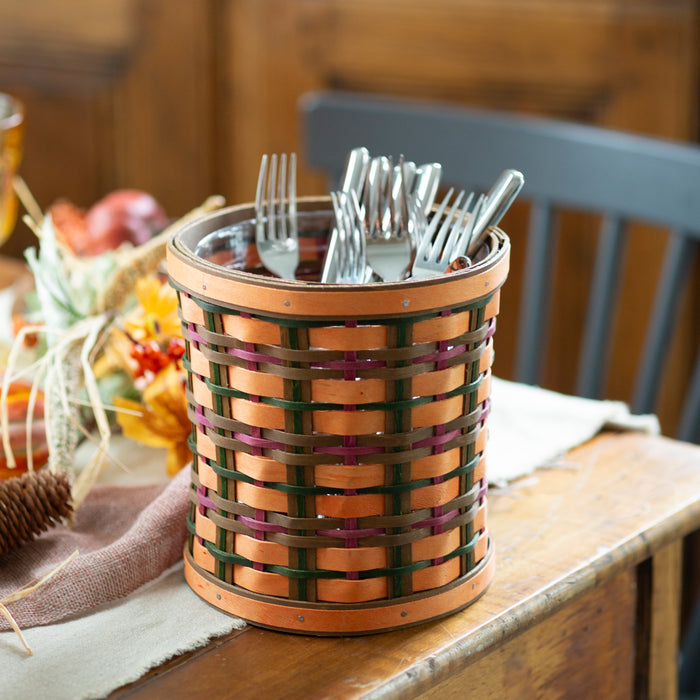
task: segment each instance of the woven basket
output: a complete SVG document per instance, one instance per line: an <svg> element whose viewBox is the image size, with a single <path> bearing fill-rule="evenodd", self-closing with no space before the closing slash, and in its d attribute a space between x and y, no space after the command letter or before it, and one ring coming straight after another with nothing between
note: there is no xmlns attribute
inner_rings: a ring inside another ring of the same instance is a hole
<svg viewBox="0 0 700 700"><path fill-rule="evenodd" d="M168 248L168 271L178 293L185 340L193 455L189 539L185 553L185 575L192 589L209 603L258 625L308 634L339 635L366 633L412 625L461 609L483 594L494 572L493 550L486 528L485 427L499 290L509 271L509 240L499 229L491 228L485 260L465 270L422 281L329 286L306 281L288 282L261 274L253 240L252 206L244 205L223 210L189 224L175 235ZM330 202L319 198L299 201L303 275L317 272L331 222Z"/></svg>

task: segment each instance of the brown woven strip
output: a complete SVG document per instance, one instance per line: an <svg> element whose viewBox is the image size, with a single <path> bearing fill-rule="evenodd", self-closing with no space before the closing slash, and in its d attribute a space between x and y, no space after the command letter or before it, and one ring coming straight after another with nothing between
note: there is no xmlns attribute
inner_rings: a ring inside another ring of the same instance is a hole
<svg viewBox="0 0 700 700"><path fill-rule="evenodd" d="M260 343L256 345L256 351L263 355L290 362L316 363L344 359L344 352L336 350L312 348L308 350L302 350ZM434 352L437 347L437 342L431 341L404 346L388 347L368 350L357 350L357 360L377 360L391 362L408 361ZM226 348L244 349L245 343L222 333L214 333L199 325L195 325L195 330L208 344ZM468 344L474 346L482 342L487 336L489 329L489 324L485 323L479 328L474 329L452 338L445 339L451 345ZM189 329L185 323L184 329L185 335L190 336Z"/></svg>
<svg viewBox="0 0 700 700"><path fill-rule="evenodd" d="M266 533L266 540L277 541L288 546L317 548L342 546L344 539L318 535L316 531L323 530L341 529L345 523L344 519L334 518L299 518L271 512L267 520L270 524L278 525L289 530L292 534L273 532ZM358 545L367 547L382 546L401 546L421 539L429 528L412 528L416 524L424 521L431 516L431 509L423 509L419 511L410 511L404 514L392 516L387 515L357 518L356 529L404 530L398 534L373 535L359 538ZM240 504L210 493L208 497L216 507L218 511L208 511L206 516L221 528L253 537L256 533L252 528L235 519L222 516L221 513L240 515L253 518L256 511L244 507ZM481 489L477 486L468 492L453 499L443 506L446 513L452 510L461 510L460 515L447 522L446 531L473 521L480 504L476 499ZM190 491L190 500L198 506L199 502L195 489ZM306 536L295 536L293 532L306 531ZM199 481L193 474L193 484L198 487ZM421 537L417 533L423 533Z"/></svg>
<svg viewBox="0 0 700 700"><path fill-rule="evenodd" d="M397 515L384 514L357 518L356 526L358 530L367 529L382 529L411 527L430 518L432 514L432 509L424 508ZM342 529L345 523L344 519L328 517L299 518L276 512L268 511L266 515L266 522L290 530L304 530L312 533L319 530ZM255 509L246 504L226 499L210 491L208 497L219 511L255 519ZM445 503L443 507L446 512L458 509L468 509L475 503L480 490L480 485L476 484L470 490ZM201 485L198 474L192 470L192 485L191 498L196 502L196 491Z"/></svg>
<svg viewBox="0 0 700 700"><path fill-rule="evenodd" d="M283 533L272 532L266 534L265 541L275 542L290 548L315 550L325 548L342 548L345 543L344 539L310 533L306 536L296 536ZM381 535L359 538L357 542L357 547L399 547L408 546L432 534L432 528L427 527L407 530L399 535ZM210 511L206 515L218 527L251 537L255 537L255 531L238 521L223 517L217 513ZM473 503L470 507L458 516L450 520L444 531L448 531L460 527L473 524L474 518L480 507L480 503ZM193 493L191 501L196 502L196 497Z"/></svg>
<svg viewBox="0 0 700 700"><path fill-rule="evenodd" d="M316 433L312 434L297 434L270 428L260 430L261 437L272 442L298 447L314 447L318 448L339 447L343 444L342 436ZM429 438L433 435L433 428L430 426L392 434L383 433L356 436L356 446L369 448L388 447L395 448L408 446ZM241 433L251 436L251 427L243 422L218 415L205 407L202 412L207 420L217 429L231 433ZM471 430L483 419L484 406L477 405L474 411L456 418L444 424L446 433L458 430ZM227 449L232 449L250 452L250 447L238 440L206 429L205 432L215 445ZM342 463L340 456L325 453L317 455L305 455L300 463L305 465L319 463ZM194 423L198 422L193 398L188 394L188 415ZM374 463L387 463L378 452L361 459L362 461ZM279 460L286 464L295 462ZM317 456L319 460L313 461Z"/></svg>
<svg viewBox="0 0 700 700"><path fill-rule="evenodd" d="M265 456L285 464L296 464L306 467L321 464L344 464L343 456L330 454L291 454L285 450L271 449L266 449L262 451ZM368 463L392 465L419 459L433 454L433 448L429 446L419 448L405 449L399 452L383 453L375 453L365 458L364 463ZM207 436L215 443L230 449L245 452L252 453L249 445L234 438L229 438L206 431ZM444 444L445 451L474 444L478 438L481 430L477 429L456 436ZM367 436L368 440L375 436Z"/></svg>
<svg viewBox="0 0 700 700"><path fill-rule="evenodd" d="M342 369L307 367L301 368L260 362L256 363L259 371L292 380L335 379L343 379L345 373ZM395 381L419 375L436 370L437 362L432 361L396 367L371 367L357 369L357 379L380 379L390 381ZM208 361L218 363L225 366L233 366L246 368L248 364L247 360L225 353L217 352L205 346L201 346L200 351ZM479 346L474 349L464 351L447 359L444 367L450 367L475 362L480 358L483 352L483 347ZM417 356L432 354L436 352L436 344L429 344L433 346ZM336 351L326 351L330 354L323 361L341 360L336 357L329 357ZM359 358L363 360L378 359L380 358Z"/></svg>

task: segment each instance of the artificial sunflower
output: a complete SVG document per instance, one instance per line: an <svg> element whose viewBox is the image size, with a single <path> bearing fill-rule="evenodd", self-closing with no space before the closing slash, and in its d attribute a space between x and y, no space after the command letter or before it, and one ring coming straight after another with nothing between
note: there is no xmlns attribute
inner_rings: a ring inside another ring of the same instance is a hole
<svg viewBox="0 0 700 700"><path fill-rule="evenodd" d="M175 290L166 282L162 282L158 277L152 275L140 278L136 284L135 293L139 305L123 318L123 326L128 335L137 342L143 342L153 340L160 343L174 337L181 337L181 329L178 314L178 304Z"/></svg>

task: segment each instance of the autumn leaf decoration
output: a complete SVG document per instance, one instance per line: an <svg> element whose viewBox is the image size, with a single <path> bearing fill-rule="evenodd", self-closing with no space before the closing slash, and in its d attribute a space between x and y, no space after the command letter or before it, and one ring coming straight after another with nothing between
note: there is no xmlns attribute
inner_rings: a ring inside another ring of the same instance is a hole
<svg viewBox="0 0 700 700"><path fill-rule="evenodd" d="M114 401L116 408L126 409L130 412L118 412L117 419L125 436L137 442L154 447L167 448L167 469L170 474L175 474L191 460L191 453L188 447L188 440L191 430L191 424L187 414L186 398L181 374L174 364L169 364L166 368L161 370L143 392L143 404L115 396Z"/></svg>
<svg viewBox="0 0 700 700"><path fill-rule="evenodd" d="M184 376L180 363L185 348L180 329L175 291L166 283L162 283L156 276L148 276L139 280L135 289L138 305L121 319L122 336L113 338L113 342L123 349L125 337L130 347L130 369L141 390L142 403L121 397L114 397L114 405L118 409L117 420L125 436L142 444L167 449L167 469L170 474L176 474L192 457L187 443L192 428L187 412Z"/></svg>

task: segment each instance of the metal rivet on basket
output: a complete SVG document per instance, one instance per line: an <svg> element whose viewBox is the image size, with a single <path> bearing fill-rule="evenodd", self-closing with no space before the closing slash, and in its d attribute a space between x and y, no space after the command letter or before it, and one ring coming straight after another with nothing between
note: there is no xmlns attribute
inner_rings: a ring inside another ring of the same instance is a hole
<svg viewBox="0 0 700 700"><path fill-rule="evenodd" d="M410 302L408 301L410 300L406 299L402 302L404 307L408 307Z"/></svg>
<svg viewBox="0 0 700 700"><path fill-rule="evenodd" d="M303 615L299 615L298 617L298 621L302 622L304 621L304 617Z"/></svg>
<svg viewBox="0 0 700 700"><path fill-rule="evenodd" d="M476 583L475 581L472 585L472 589L475 589L476 587Z"/></svg>
<svg viewBox="0 0 700 700"><path fill-rule="evenodd" d="M489 280L485 281L485 286L489 286L489 281L487 281Z"/></svg>
<svg viewBox="0 0 700 700"><path fill-rule="evenodd" d="M206 284L202 284L202 289L205 290L206 290Z"/></svg>
<svg viewBox="0 0 700 700"><path fill-rule="evenodd" d="M402 611L401 614L402 617L406 617L408 615L407 611Z"/></svg>
<svg viewBox="0 0 700 700"><path fill-rule="evenodd" d="M221 599L221 595L222 594L218 593L217 592L216 597L219 601Z"/></svg>
<svg viewBox="0 0 700 700"><path fill-rule="evenodd" d="M285 300L284 303L284 305L288 307L289 305L290 307L290 302L289 300Z"/></svg>

